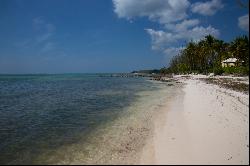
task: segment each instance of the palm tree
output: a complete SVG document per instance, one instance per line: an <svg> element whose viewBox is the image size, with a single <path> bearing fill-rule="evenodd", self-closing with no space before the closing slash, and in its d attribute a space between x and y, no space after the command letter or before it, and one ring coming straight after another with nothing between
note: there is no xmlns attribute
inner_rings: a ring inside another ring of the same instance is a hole
<svg viewBox="0 0 250 166"><path fill-rule="evenodd" d="M245 66L249 66L249 41L247 36L240 36L242 37L238 37L230 43L230 51L231 51L233 56L238 59L238 60L243 61L245 62Z"/></svg>

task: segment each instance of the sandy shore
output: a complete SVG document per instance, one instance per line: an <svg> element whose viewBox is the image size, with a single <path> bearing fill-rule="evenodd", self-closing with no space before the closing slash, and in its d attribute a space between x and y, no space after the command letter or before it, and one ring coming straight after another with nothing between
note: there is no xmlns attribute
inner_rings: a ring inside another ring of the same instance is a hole
<svg viewBox="0 0 250 166"><path fill-rule="evenodd" d="M155 120L154 128L155 128L153 138L149 140L142 153L140 164L249 164L249 101L248 103L249 95L222 88L216 85L207 84L196 79L189 79L179 78L179 81L186 83L184 87L174 99L167 104L167 106L163 108L163 114Z"/></svg>

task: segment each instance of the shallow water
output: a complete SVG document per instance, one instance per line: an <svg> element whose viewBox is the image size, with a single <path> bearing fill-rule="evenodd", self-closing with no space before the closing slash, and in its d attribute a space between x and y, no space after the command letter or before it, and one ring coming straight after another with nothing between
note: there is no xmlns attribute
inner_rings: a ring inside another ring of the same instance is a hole
<svg viewBox="0 0 250 166"><path fill-rule="evenodd" d="M0 75L0 164L50 164L61 163L65 164L94 163L112 163L128 159L127 153L133 155L142 144L141 140L147 135L150 129L149 121L152 111L157 110L156 107L166 100L167 94L170 94L171 88L167 89L166 84L150 81L144 78L131 78L109 77L108 75L90 74L65 74L63 75Z"/></svg>

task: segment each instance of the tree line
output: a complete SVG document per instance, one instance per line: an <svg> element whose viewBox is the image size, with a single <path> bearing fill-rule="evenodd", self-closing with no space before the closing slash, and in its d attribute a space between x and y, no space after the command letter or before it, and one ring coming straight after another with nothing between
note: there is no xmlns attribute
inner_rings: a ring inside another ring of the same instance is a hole
<svg viewBox="0 0 250 166"><path fill-rule="evenodd" d="M222 40L217 39L211 35L207 35L204 39L197 42L192 41L187 44L185 48L177 55L173 57L168 68L163 68L159 71L163 74L176 73L181 74L196 73L200 73L204 74L213 73L219 75L225 73L232 74L245 75L249 75L249 38L246 36L240 36L236 38L230 42L226 42ZM229 58L237 58L239 62L243 62L241 65L233 67L222 67L221 62Z"/></svg>

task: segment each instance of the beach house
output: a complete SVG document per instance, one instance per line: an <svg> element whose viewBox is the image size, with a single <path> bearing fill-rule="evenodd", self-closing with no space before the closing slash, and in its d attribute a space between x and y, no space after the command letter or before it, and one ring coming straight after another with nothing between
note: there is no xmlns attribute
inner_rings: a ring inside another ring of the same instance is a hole
<svg viewBox="0 0 250 166"><path fill-rule="evenodd" d="M221 62L222 63L222 67L233 67L243 65L241 64L245 61L241 61L236 58L229 58Z"/></svg>

